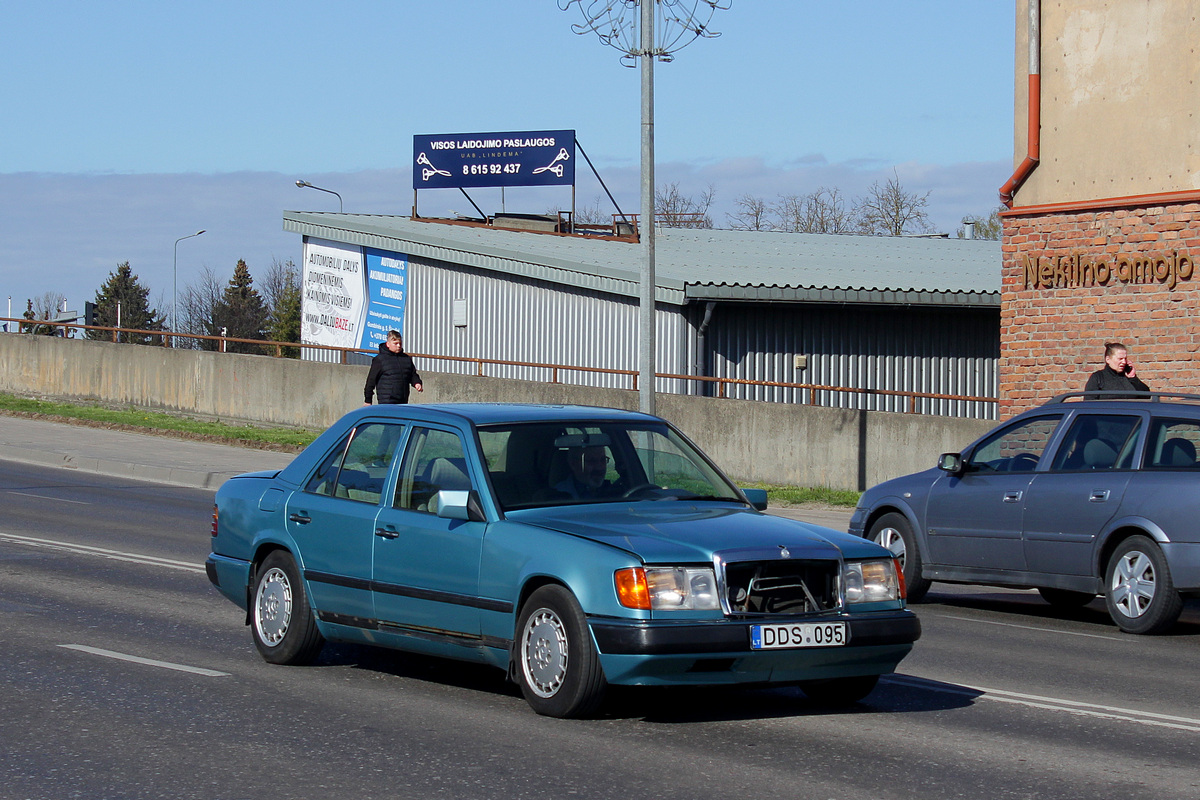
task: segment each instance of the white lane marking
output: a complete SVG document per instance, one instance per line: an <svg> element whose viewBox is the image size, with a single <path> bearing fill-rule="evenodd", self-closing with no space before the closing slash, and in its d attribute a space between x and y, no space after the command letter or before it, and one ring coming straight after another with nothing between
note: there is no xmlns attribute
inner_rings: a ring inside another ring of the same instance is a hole
<svg viewBox="0 0 1200 800"><path fill-rule="evenodd" d="M980 619L947 614L933 614L935 617L1015 628L1033 631L1100 639L1108 641L1121 641L1130 637L1119 635L1103 635L1063 630Z"/></svg>
<svg viewBox="0 0 1200 800"><path fill-rule="evenodd" d="M7 494L12 494L57 502L71 503L75 504L90 505L91 503L87 502L54 497L31 493L11 490L7 490Z"/></svg>
<svg viewBox="0 0 1200 800"><path fill-rule="evenodd" d="M1099 704L1081 702L957 683L946 685L929 680L911 676L892 675L883 677L886 682L903 685L924 690L1007 703L1104 719L1111 719L1200 733L1200 719L1170 715Z"/></svg>
<svg viewBox="0 0 1200 800"><path fill-rule="evenodd" d="M231 675L229 673L150 659L82 645L68 644L57 645L62 648L78 651L113 659L189 673L209 677L222 677Z"/></svg>
<svg viewBox="0 0 1200 800"><path fill-rule="evenodd" d="M139 554L84 545L18 535L0 531L0 541L8 541L21 544L82 554L99 556L122 561L145 564L193 572L204 573L205 569L203 565Z"/></svg>

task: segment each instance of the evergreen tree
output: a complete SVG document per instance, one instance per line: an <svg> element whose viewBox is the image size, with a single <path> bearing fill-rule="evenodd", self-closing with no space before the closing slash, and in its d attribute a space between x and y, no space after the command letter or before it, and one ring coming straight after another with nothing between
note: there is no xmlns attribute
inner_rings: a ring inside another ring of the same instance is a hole
<svg viewBox="0 0 1200 800"><path fill-rule="evenodd" d="M299 343L301 331L301 309L302 293L299 270L292 261L281 262L274 259L260 282L262 293L268 312L267 334L272 341ZM283 354L289 357L299 357L299 348L284 348Z"/></svg>
<svg viewBox="0 0 1200 800"><path fill-rule="evenodd" d="M118 328L118 303L120 312L119 328L153 331L164 330L165 318L155 309L151 308L147 298L149 290L141 285L137 276L132 273L130 263L126 261L118 265L104 285L96 291L94 325ZM142 344L161 344L161 337L144 334L131 334L123 333L118 336L118 341ZM111 334L103 331L87 330L88 339L111 340Z"/></svg>
<svg viewBox="0 0 1200 800"><path fill-rule="evenodd" d="M221 301L215 311L213 322L218 334L223 327L226 337L262 340L266 335L269 313L261 295L253 286L253 279L244 260L238 259L233 276L224 291ZM260 353L262 347L240 343L227 343L227 352Z"/></svg>

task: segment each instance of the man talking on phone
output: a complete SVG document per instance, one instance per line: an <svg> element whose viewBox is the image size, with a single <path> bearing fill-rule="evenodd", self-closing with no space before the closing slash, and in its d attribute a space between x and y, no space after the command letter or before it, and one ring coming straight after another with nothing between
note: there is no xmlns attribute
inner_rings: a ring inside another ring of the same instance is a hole
<svg viewBox="0 0 1200 800"><path fill-rule="evenodd" d="M1111 342L1105 344L1105 367L1091 374L1085 386L1085 391L1116 391L1149 392L1150 388L1137 375L1136 369L1128 357L1128 350L1124 344L1117 342Z"/></svg>

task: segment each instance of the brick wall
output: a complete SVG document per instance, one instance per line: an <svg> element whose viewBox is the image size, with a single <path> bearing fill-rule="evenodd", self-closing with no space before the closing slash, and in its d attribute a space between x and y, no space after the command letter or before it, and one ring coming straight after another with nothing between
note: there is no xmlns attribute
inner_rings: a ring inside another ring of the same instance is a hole
<svg viewBox="0 0 1200 800"><path fill-rule="evenodd" d="M1089 374L1102 366L1105 341L1125 342L1140 377L1155 390L1200 393L1200 325L1200 202L1174 205L1078 212L1043 213L1021 216L1019 208L1004 217L999 378L1000 416L1006 418L1066 391L1082 390Z"/></svg>

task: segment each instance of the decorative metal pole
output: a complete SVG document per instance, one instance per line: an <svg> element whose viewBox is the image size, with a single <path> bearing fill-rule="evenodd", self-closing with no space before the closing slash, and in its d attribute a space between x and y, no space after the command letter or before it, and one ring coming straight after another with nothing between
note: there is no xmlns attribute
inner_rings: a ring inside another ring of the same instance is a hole
<svg viewBox="0 0 1200 800"><path fill-rule="evenodd" d="M622 64L633 68L640 58L641 76L641 217L639 234L643 252L639 291L639 332L638 365L639 411L655 414L655 306L656 288L655 273L654 166L653 63L656 58L665 62L673 61L673 53L697 38L715 38L720 34L707 30L707 24L716 10L727 10L733 0L559 0L559 8L564 11L577 4L585 22L571 27L578 34L595 33L603 43L622 52ZM639 10L639 17L626 16L635 5Z"/></svg>

